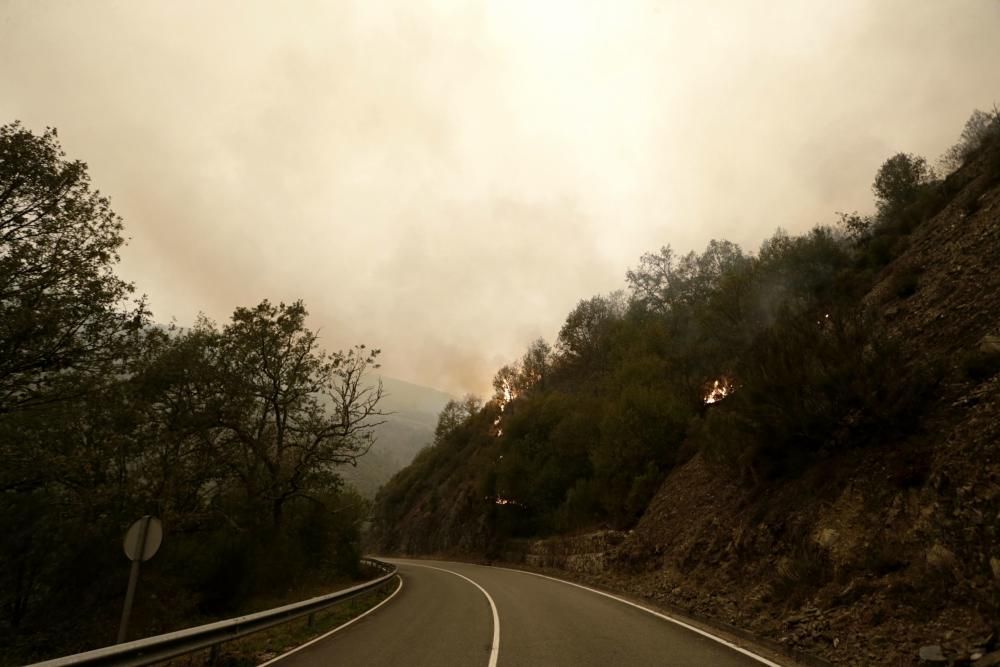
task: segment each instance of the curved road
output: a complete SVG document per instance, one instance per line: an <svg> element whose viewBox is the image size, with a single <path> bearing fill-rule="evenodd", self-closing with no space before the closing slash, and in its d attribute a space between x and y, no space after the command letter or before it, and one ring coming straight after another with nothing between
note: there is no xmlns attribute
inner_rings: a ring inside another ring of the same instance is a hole
<svg viewBox="0 0 1000 667"><path fill-rule="evenodd" d="M518 571L456 562L389 559L398 566L402 585L397 594L368 615L322 639L271 661L275 667L301 667L306 665L468 667L550 667L704 665L723 667L757 667L776 664L744 653L627 603L569 583Z"/></svg>

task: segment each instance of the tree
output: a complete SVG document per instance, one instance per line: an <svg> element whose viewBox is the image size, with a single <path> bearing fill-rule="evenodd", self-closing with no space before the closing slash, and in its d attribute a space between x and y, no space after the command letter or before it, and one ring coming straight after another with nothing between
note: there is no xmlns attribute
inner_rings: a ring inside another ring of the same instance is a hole
<svg viewBox="0 0 1000 667"><path fill-rule="evenodd" d="M671 285L674 279L676 259L672 248L668 245L663 247L656 253L644 253L641 257L638 269L629 269L626 274L626 278L635 300L651 310L665 310L670 306L666 292Z"/></svg>
<svg viewBox="0 0 1000 667"><path fill-rule="evenodd" d="M53 128L37 136L17 123L0 126L0 414L84 393L79 372L97 371L105 364L120 357L129 337L143 324L146 314L142 302L130 310L122 309L133 288L112 273L122 241L122 222L114 213L107 198L90 189L86 165L80 161L66 161Z"/></svg>
<svg viewBox="0 0 1000 667"><path fill-rule="evenodd" d="M584 358L594 353L599 346L601 341L608 333L611 323L621 318L626 308L624 298L621 292L615 292L607 296L596 296L589 299L581 300L569 314L559 333L557 340L557 347L564 356L577 359Z"/></svg>
<svg viewBox="0 0 1000 667"><path fill-rule="evenodd" d="M901 152L891 157L879 168L872 188L876 198L876 205L880 215L884 218L898 213L914 202L924 186L934 180L934 173L923 157Z"/></svg>
<svg viewBox="0 0 1000 667"><path fill-rule="evenodd" d="M242 482L249 499L268 503L274 527L280 526L285 505L294 498L316 499L315 491L338 485L334 466L354 463L370 449L381 412L377 406L382 396L381 381L375 387L365 385L366 370L379 367L375 360L381 351L360 345L330 354L318 348L318 335L305 327L306 310L301 301L274 306L266 300L252 308L237 308L229 324L219 332L209 360L215 374L207 388L212 394L210 418L218 428L206 442L220 462Z"/></svg>
<svg viewBox="0 0 1000 667"><path fill-rule="evenodd" d="M340 485L335 466L354 463L372 444L382 390L365 382L380 353L362 345L329 355L318 347L318 335L305 328L306 311L301 302L240 308L222 330L204 317L190 330L149 326L143 300L128 304L133 287L113 274L122 240L122 222L99 192L91 190L85 163L66 160L52 128L37 136L16 123L0 127L0 532L7 537L0 545L0 621L23 637L45 636L43 653L78 648L79 615L93 613L117 584L120 531L138 516L153 512L171 527L169 548L186 555L182 569L163 573L162 586L180 588L198 605L229 604L266 586L282 590L306 569L356 574L360 524L367 508ZM32 663L39 645L13 660Z"/></svg>
<svg viewBox="0 0 1000 667"><path fill-rule="evenodd" d="M468 394L460 400L449 400L444 407L439 415L438 422L435 429L435 444L439 444L452 432L470 418L479 412L482 407L482 401L472 394Z"/></svg>
<svg viewBox="0 0 1000 667"><path fill-rule="evenodd" d="M647 253L642 256L638 268L627 272L626 277L634 299L648 309L665 312L677 307L692 306L706 299L723 276L749 261L738 245L728 241L712 240L701 255L691 252L678 259L670 246L662 247L658 253Z"/></svg>
<svg viewBox="0 0 1000 667"><path fill-rule="evenodd" d="M990 114L977 109L972 112L963 129L959 141L942 156L940 163L941 168L948 173L955 171L960 167L991 137L1000 136L1000 111L995 110Z"/></svg>
<svg viewBox="0 0 1000 667"><path fill-rule="evenodd" d="M552 359L552 352L551 347L543 338L538 338L530 344L521 362L521 381L522 391L537 385L543 385L551 367Z"/></svg>
<svg viewBox="0 0 1000 667"><path fill-rule="evenodd" d="M522 390L521 383L521 367L519 362L504 365L496 374L493 379L494 399L502 406L513 400L519 396Z"/></svg>
<svg viewBox="0 0 1000 667"><path fill-rule="evenodd" d="M49 590L56 590L57 564L79 556L67 552L79 547L99 522L117 511L125 478L120 475L127 460L110 425L126 412L114 389L148 316L141 301L129 310L125 303L134 289L112 272L122 240L122 224L107 199L91 189L85 163L66 160L54 128L37 135L16 123L0 126L0 492L0 529L7 536L0 557L9 566L0 580L0 605L12 626L17 626L29 611L31 601ZM80 537L74 545L53 541L51 535Z"/></svg>
<svg viewBox="0 0 1000 667"><path fill-rule="evenodd" d="M842 212L837 212L838 220L837 228L853 243L859 245L866 241L870 238L873 228L875 222L872 216L861 216L856 210L850 213Z"/></svg>

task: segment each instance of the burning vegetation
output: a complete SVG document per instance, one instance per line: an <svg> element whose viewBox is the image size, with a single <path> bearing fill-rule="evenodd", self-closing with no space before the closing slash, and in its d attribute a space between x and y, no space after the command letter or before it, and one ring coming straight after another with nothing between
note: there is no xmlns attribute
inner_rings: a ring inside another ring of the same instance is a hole
<svg viewBox="0 0 1000 667"><path fill-rule="evenodd" d="M512 375L517 371L515 370L505 373L510 367L504 367L494 380L494 385L496 392L494 399L498 407L500 412L494 420L492 424L495 430L495 437L501 437L503 433L501 425L502 417L507 405L519 395Z"/></svg>
<svg viewBox="0 0 1000 667"><path fill-rule="evenodd" d="M518 501L513 499L501 496L497 496L493 497L487 496L485 500L491 501L495 504L501 506L507 506L507 505L524 508L524 505Z"/></svg>
<svg viewBox="0 0 1000 667"><path fill-rule="evenodd" d="M717 403L733 393L735 387L731 378L724 376L713 381L710 385L706 384L703 401L707 405Z"/></svg>

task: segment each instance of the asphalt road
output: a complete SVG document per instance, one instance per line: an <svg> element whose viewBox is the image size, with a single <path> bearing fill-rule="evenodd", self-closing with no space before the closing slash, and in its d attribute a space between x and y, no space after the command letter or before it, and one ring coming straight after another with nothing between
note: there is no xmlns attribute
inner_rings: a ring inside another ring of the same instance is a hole
<svg viewBox="0 0 1000 667"><path fill-rule="evenodd" d="M397 594L375 611L330 636L274 661L275 667L298 667L306 665L468 667L593 667L664 665L728 667L758 667L775 664L754 658L644 610L584 588L522 572L455 562L391 559L398 565L402 586Z"/></svg>

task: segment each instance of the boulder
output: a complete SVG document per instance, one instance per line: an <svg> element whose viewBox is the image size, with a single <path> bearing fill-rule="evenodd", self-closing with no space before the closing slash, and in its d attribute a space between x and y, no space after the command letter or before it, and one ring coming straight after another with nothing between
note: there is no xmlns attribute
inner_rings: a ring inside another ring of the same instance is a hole
<svg viewBox="0 0 1000 667"><path fill-rule="evenodd" d="M995 667L1000 666L1000 651L996 651L983 656L972 663L975 667Z"/></svg>
<svg viewBox="0 0 1000 667"><path fill-rule="evenodd" d="M944 655L940 645L928 645L920 648L918 654L921 662L927 664L946 664L948 661Z"/></svg>
<svg viewBox="0 0 1000 667"><path fill-rule="evenodd" d="M935 544L927 550L926 557L926 562L931 568L945 570L949 570L953 568L956 562L955 554L941 544Z"/></svg>
<svg viewBox="0 0 1000 667"><path fill-rule="evenodd" d="M829 549L833 547L837 540L838 536L838 531L831 528L825 528L818 531L815 537L815 540L818 545L824 548Z"/></svg>
<svg viewBox="0 0 1000 667"><path fill-rule="evenodd" d="M986 335L981 340L978 347L980 352L991 354L1000 354L1000 335Z"/></svg>

